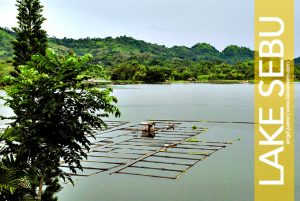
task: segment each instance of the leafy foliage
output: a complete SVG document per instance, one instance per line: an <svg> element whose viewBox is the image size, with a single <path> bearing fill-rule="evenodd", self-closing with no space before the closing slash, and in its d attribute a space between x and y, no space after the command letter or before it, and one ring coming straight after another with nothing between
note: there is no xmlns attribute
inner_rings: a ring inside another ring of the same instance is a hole
<svg viewBox="0 0 300 201"><path fill-rule="evenodd" d="M2 60L4 61L0 61L0 85L4 85L4 80L2 79L6 76L10 75L10 72L13 71L12 60Z"/></svg>
<svg viewBox="0 0 300 201"><path fill-rule="evenodd" d="M180 67L169 67L168 64L163 64L155 62L147 64L140 64L135 61L130 61L127 63L125 62L113 69L111 73L111 80L129 80L133 81L154 82L163 82L171 80L203 81L204 80L250 80L254 78L253 70L253 63L252 61L240 63L234 65L223 63L218 63L210 61L205 61L197 63L191 62L184 62L178 61L171 64Z"/></svg>
<svg viewBox="0 0 300 201"><path fill-rule="evenodd" d="M11 77L13 85L5 89L9 97L5 99L8 106L13 109L15 116L9 128L5 130L4 135L10 135L18 136L11 143L7 143L6 152L11 153L18 153L22 152L27 158L28 164L36 169L38 173L38 177L42 182L47 181L53 184L52 179L58 176L68 179L72 181L70 177L59 168L61 159L67 164L74 173L76 172L75 168L82 168L80 161L87 156L87 151L90 144L89 137L93 136L92 128L103 129L106 125L102 119L112 114L119 117L120 113L118 108L112 104L117 102L116 98L110 95L112 90L109 88L102 90L93 87L90 83L86 82L90 77L80 75L90 68L89 63L93 57L89 54L79 57L74 54L70 54L64 57L56 55L53 50L47 48L45 56L39 55L34 55L31 61L24 65L19 67L20 73L17 78ZM33 186L37 185L33 179Z"/></svg>
<svg viewBox="0 0 300 201"><path fill-rule="evenodd" d="M44 192L42 196L42 201L56 201L59 199L54 195L63 189L62 188L60 184L59 185L59 180L56 176L55 178L47 178L45 184L47 187Z"/></svg>
<svg viewBox="0 0 300 201"><path fill-rule="evenodd" d="M11 166L10 164L8 168L7 165L6 167L7 163L15 163L10 161L9 162L9 158L5 158L1 164L0 162L0 188L1 192L6 191L12 194L13 193L14 193L19 186L20 180L21 182L22 177L16 173L16 171L11 168Z"/></svg>
<svg viewBox="0 0 300 201"><path fill-rule="evenodd" d="M30 194L31 188L31 180L34 180L36 175L34 170L27 162L27 157L22 153L24 152L19 152L14 154L8 151L6 146L8 146L19 139L17 134L13 133L10 128L7 132L0 134L0 139L1 147L0 154L1 158L0 165L0 200L23 200L23 196L26 194Z"/></svg>

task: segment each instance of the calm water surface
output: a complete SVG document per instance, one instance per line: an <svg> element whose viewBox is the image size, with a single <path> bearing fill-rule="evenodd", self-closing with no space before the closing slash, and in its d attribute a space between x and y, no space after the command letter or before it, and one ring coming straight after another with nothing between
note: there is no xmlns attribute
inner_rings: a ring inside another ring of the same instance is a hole
<svg viewBox="0 0 300 201"><path fill-rule="evenodd" d="M104 173L89 177L76 179L74 188L71 184L65 184L63 189L59 195L59 200L64 201L162 201L170 200L175 201L252 201L254 188L253 183L253 125L245 124L233 124L201 123L209 129L204 139L217 141L240 138L242 141L237 141L230 146L216 153L207 159L197 164L177 180L169 180L127 175L110 175ZM121 85L113 86L115 95L118 99L122 115L120 119L136 123L149 119L205 120L220 121L234 121L253 122L254 86L249 84L242 85L238 84L225 85L205 84L171 84L169 85ZM295 90L296 114L296 153L299 153L299 125L300 109L299 105L300 95L300 84L296 84ZM299 189L300 173L296 172L296 189ZM1 106L1 113L10 113L9 109ZM297 157L295 170L300 170L300 165ZM300 200L299 191L296 191L296 200Z"/></svg>

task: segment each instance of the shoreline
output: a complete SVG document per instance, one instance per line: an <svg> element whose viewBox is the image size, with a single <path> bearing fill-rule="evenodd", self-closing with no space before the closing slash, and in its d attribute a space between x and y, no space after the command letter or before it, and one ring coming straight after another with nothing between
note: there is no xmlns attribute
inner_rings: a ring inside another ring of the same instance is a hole
<svg viewBox="0 0 300 201"><path fill-rule="evenodd" d="M183 81L185 80L175 81L157 82L152 82L134 81L119 80L109 81L95 81L97 80L91 82L94 83L97 85L125 85L144 84L254 84L255 82L255 80L211 80L193 81ZM293 81L293 83L299 83L300 81L300 80L295 80L297 81Z"/></svg>
<svg viewBox="0 0 300 201"><path fill-rule="evenodd" d="M128 85L147 84L254 84L255 82L255 80L210 80L194 81L190 81L180 80L176 81L156 82L149 82L124 80L113 80L115 81L97 80L96 79L89 82L96 84L94 85ZM1 85L0 86L0 90L4 90L5 86ZM300 80L295 80L297 81L293 81L293 83L300 83Z"/></svg>
<svg viewBox="0 0 300 201"><path fill-rule="evenodd" d="M181 80L175 81L157 82L152 82L134 81L126 80L100 81L95 80L91 82L93 83L103 85L108 85L106 84L113 85L118 85L137 84L178 84L188 84L195 83L202 84L200 83L207 84L245 84L254 83L254 81L252 80L211 80L193 81L189 81Z"/></svg>

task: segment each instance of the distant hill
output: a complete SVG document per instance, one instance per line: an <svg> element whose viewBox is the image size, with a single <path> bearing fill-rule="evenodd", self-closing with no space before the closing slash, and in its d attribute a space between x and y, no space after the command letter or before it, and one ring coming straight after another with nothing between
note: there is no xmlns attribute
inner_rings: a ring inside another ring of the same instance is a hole
<svg viewBox="0 0 300 201"><path fill-rule="evenodd" d="M0 60L3 60L14 57L13 56L13 51L12 47L11 42L15 37L13 32L7 29L1 28L0 26Z"/></svg>
<svg viewBox="0 0 300 201"><path fill-rule="evenodd" d="M296 58L295 57L294 63L300 65L300 57Z"/></svg>
<svg viewBox="0 0 300 201"><path fill-rule="evenodd" d="M189 60L194 62L205 61L218 61L232 64L234 63L247 61L253 59L253 51L245 47L240 47L233 45L227 47L221 52L211 45L206 43L199 43L190 48L183 46L176 46L169 48L162 45L148 43L144 41L125 36L114 38L108 37L104 39L98 38L91 38L77 39L65 38L61 39L55 38L49 38L49 46L59 53L66 53L72 50L73 51L80 55L87 53L91 53L95 57L95 61L101 61L104 65L111 66L115 65L116 62L121 62L133 57L140 59L147 59L168 62L176 60ZM0 60L10 59L13 56L13 52L11 42L15 37L14 32L4 28L0 28Z"/></svg>
<svg viewBox="0 0 300 201"><path fill-rule="evenodd" d="M104 67L106 76L115 80L128 80L152 82L159 81L170 80L254 80L254 64L253 60L254 56L254 52L248 48L231 45L227 47L222 51L218 51L215 47L207 43L198 43L191 47L181 46L174 46L169 48L163 45L149 43L142 40L137 40L131 37L123 36L115 38L110 37L104 38L88 38L78 39L64 38L60 39L53 37L49 39L49 46L59 54L65 54L73 51L79 55L90 53L94 56L93 63L99 63ZM13 49L11 43L15 38L15 33L11 30L0 27L0 86L1 84L1 79L11 71L12 67ZM297 79L300 80L300 57L295 59L295 74ZM91 70L89 74L94 77L102 76Z"/></svg>

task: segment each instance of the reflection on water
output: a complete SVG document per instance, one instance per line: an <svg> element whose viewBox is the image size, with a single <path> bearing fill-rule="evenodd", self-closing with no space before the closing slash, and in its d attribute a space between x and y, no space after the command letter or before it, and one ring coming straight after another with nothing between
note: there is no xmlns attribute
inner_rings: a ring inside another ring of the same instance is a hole
<svg viewBox="0 0 300 201"><path fill-rule="evenodd" d="M75 187L69 184L65 185L63 190L59 195L59 200L66 201L113 201L117 200L128 201L162 201L166 200L179 201L187 200L192 201L196 200L205 201L253 201L253 135L254 131L252 124L216 123L207 123L203 122L201 126L210 128L204 138L211 140L241 139L227 148L196 165L178 179L174 181L127 175L113 175L101 174L86 178L76 178ZM203 84L173 84L169 85L130 85L114 86L114 95L118 98L122 116L119 120L129 121L133 123L139 123L148 119L188 120L233 121L253 122L254 86L249 84L241 85L237 84L227 85ZM295 106L296 122L300 115L299 101L300 97L300 85L296 83L295 92ZM11 113L9 109L1 106L1 115ZM296 189L299 189L299 173L296 172ZM299 138L297 136L296 153L299 153ZM295 169L300 169L299 160L297 160ZM300 200L299 191L296 191L296 200ZM296 123L296 133L299 134L299 124Z"/></svg>

